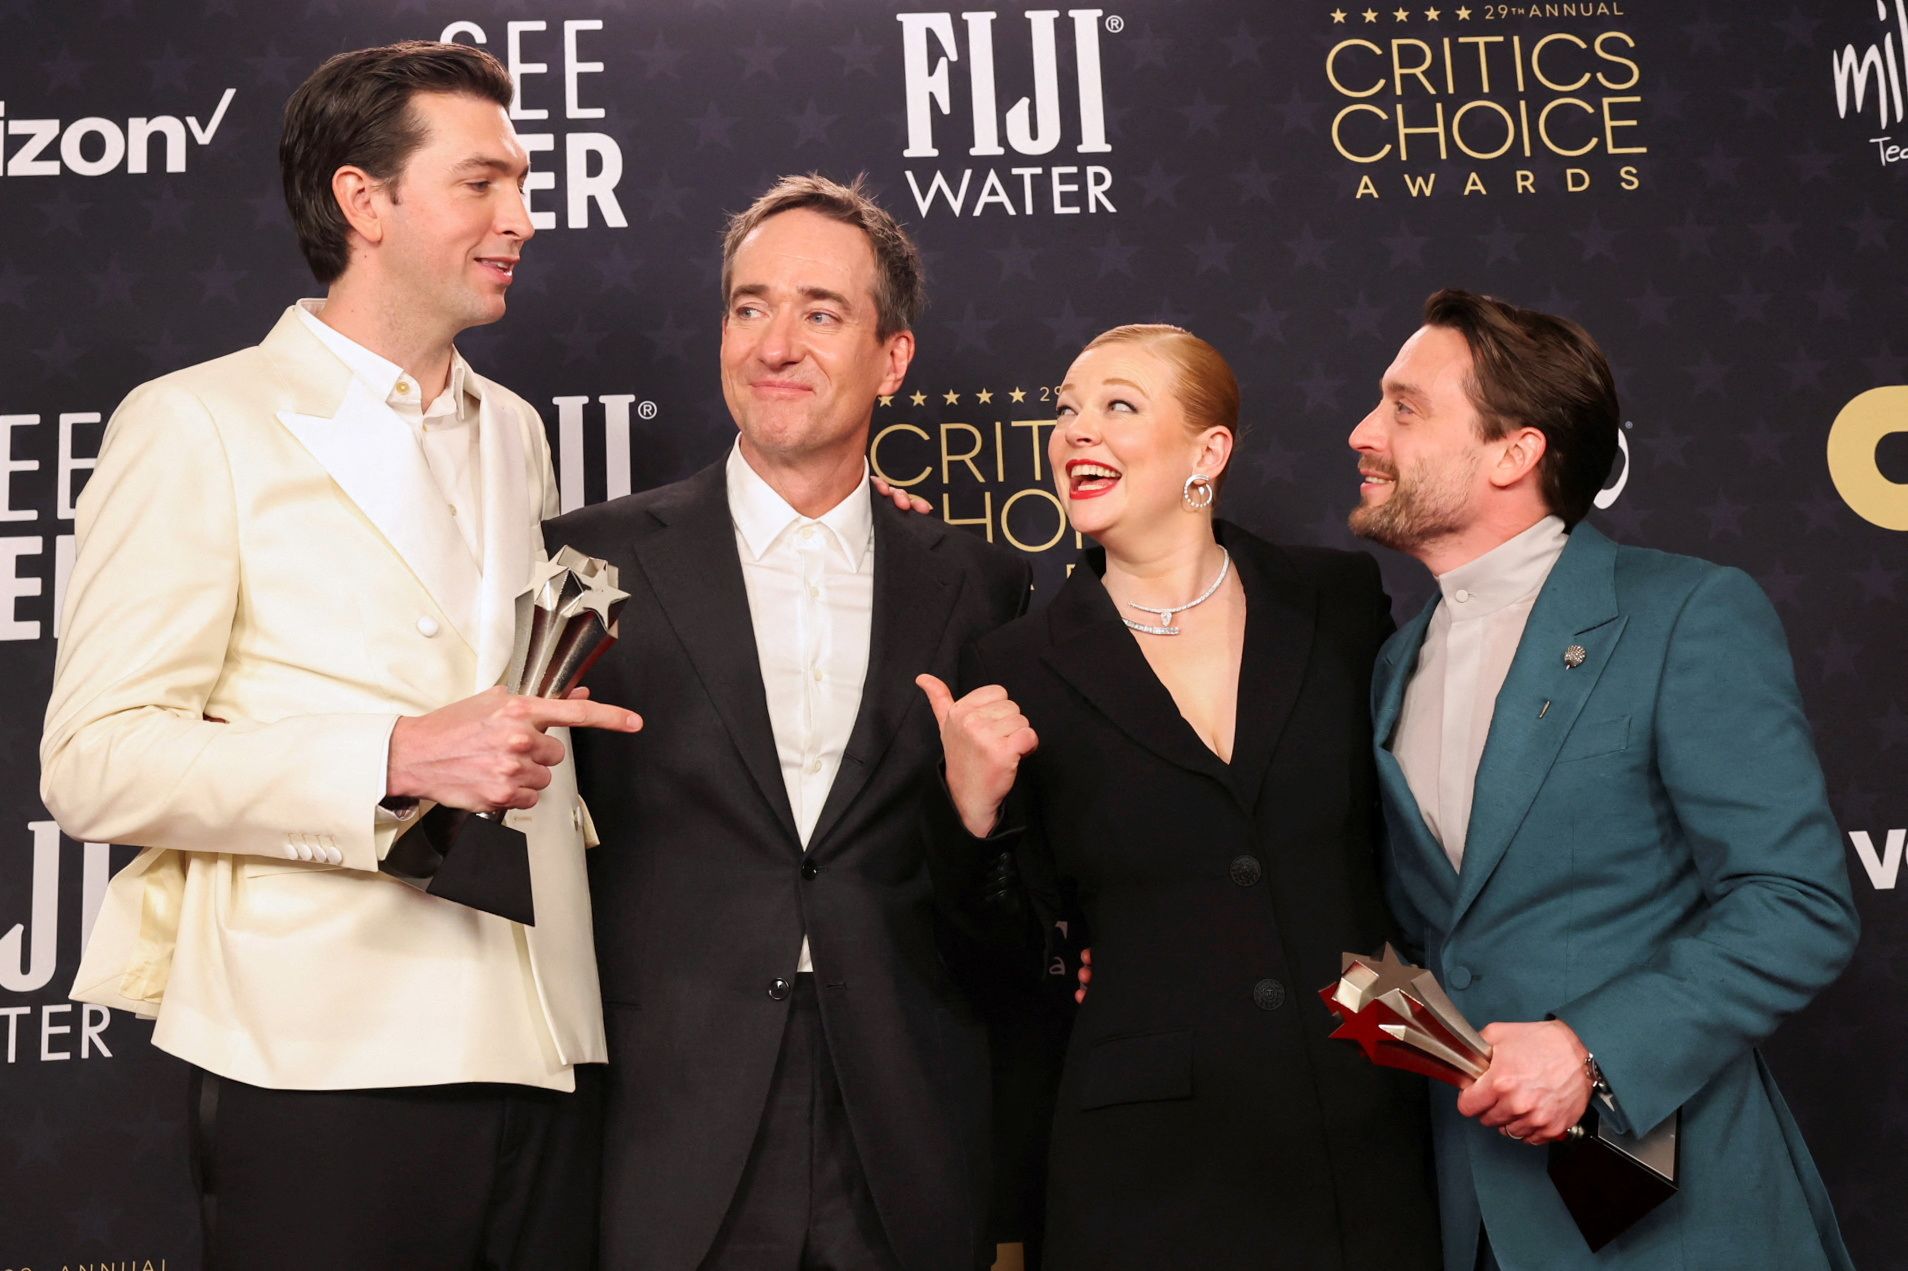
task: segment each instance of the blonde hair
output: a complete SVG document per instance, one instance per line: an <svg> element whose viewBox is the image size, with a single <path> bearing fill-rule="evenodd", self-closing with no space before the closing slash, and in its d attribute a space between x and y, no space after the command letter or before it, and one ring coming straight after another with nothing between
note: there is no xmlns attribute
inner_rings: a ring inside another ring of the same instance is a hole
<svg viewBox="0 0 1908 1271"><path fill-rule="evenodd" d="M1176 325L1139 323L1117 326L1093 338L1082 352L1113 344L1135 344L1148 349L1167 361L1176 371L1174 392L1194 433L1221 426L1238 438L1240 393L1236 376L1223 355L1207 341ZM1215 495L1219 492L1226 474L1222 472L1212 477Z"/></svg>

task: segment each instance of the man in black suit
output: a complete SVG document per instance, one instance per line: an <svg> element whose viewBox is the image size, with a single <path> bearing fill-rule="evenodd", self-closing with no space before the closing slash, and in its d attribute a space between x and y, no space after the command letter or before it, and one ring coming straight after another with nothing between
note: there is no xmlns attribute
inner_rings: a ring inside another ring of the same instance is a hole
<svg viewBox="0 0 1908 1271"><path fill-rule="evenodd" d="M948 972L949 930L927 878L919 806L941 755L934 718L912 681L923 670L949 677L961 647L1024 609L1030 571L1010 553L872 498L865 455L875 399L898 390L910 361L922 287L918 253L898 224L860 190L814 176L784 179L730 222L724 252L723 391L741 435L726 459L673 486L583 509L549 524L548 539L610 560L630 594L618 645L591 674L597 697L640 705L648 726L635 745L576 737L579 773L604 846L593 854L592 883L611 1061L600 1260L613 1268L974 1268L987 1266L988 1078L984 1034Z"/></svg>

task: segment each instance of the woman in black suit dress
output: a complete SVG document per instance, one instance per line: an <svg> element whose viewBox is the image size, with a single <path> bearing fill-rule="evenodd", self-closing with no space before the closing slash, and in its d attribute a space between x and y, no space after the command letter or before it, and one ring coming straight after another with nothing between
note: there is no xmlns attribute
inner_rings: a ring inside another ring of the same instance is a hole
<svg viewBox="0 0 1908 1271"><path fill-rule="evenodd" d="M1439 1254L1422 1081L1371 1066L1354 1046L1327 1038L1334 1024L1316 991L1339 976L1341 951L1376 949L1391 933L1375 870L1377 820L1368 717L1369 667L1391 624L1374 561L1359 553L1276 547L1213 518L1210 506L1231 452L1237 413L1237 381L1212 346L1174 327L1121 327L1094 340L1069 370L1048 452L1072 525L1099 542L1048 606L984 638L964 658L960 701L926 676L921 682L941 719L952 805L969 834L1010 840L1041 931L1060 918L1091 931L1095 979L1075 1024L1061 1080L1050 1155L1045 1254L1049 1267L1090 1271L1283 1267L1322 1271L1436 1267Z"/></svg>

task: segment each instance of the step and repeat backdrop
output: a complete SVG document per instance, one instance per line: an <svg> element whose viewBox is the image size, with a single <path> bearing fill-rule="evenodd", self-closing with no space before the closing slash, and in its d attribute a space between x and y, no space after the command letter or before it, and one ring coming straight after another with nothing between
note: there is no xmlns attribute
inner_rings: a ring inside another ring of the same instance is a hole
<svg viewBox="0 0 1908 1271"><path fill-rule="evenodd" d="M1577 318L1601 339L1617 371L1625 409L1622 456L1594 519L1615 537L1740 565L1763 583L1786 620L1866 925L1851 971L1768 1047L1863 1265L1897 1265L1908 1242L1908 1080L1908 919L1896 898L1908 832L1908 287L1908 13L1902 0L1575 0L1370 7L1350 0L1105 0L1100 7L925 9L856 0L0 0L0 791L0 1268L190 1271L199 1264L184 1137L185 1076L136 1019L64 998L107 879L133 849L66 840L38 801L36 748L72 551L72 516L112 408L139 381L256 342L290 301L312 293L279 193L275 148L284 98L327 54L417 36L481 43L513 70L536 226L504 321L461 342L467 357L542 409L568 508L677 479L721 456L734 433L717 387L719 226L780 173L866 174L925 248L931 301L907 384L875 412L872 461L952 523L1028 553L1047 592L1077 553L1043 463L1055 382L1085 339L1120 321L1175 321L1211 339L1238 369L1247 419L1226 511L1273 537L1343 546L1357 479L1345 441L1430 290L1465 285ZM1431 594L1414 562L1379 553L1400 617Z"/></svg>

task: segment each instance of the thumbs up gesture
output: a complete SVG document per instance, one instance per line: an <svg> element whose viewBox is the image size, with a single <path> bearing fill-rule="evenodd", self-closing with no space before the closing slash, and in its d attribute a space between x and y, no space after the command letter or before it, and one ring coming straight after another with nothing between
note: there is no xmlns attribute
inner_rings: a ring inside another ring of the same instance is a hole
<svg viewBox="0 0 1908 1271"><path fill-rule="evenodd" d="M969 833L982 838L993 832L1000 808L1013 786L1020 761L1038 747L1038 738L1028 721L1002 685L985 685L956 700L945 683L925 673L914 680L927 697L939 727L946 763L947 783L957 811Z"/></svg>

